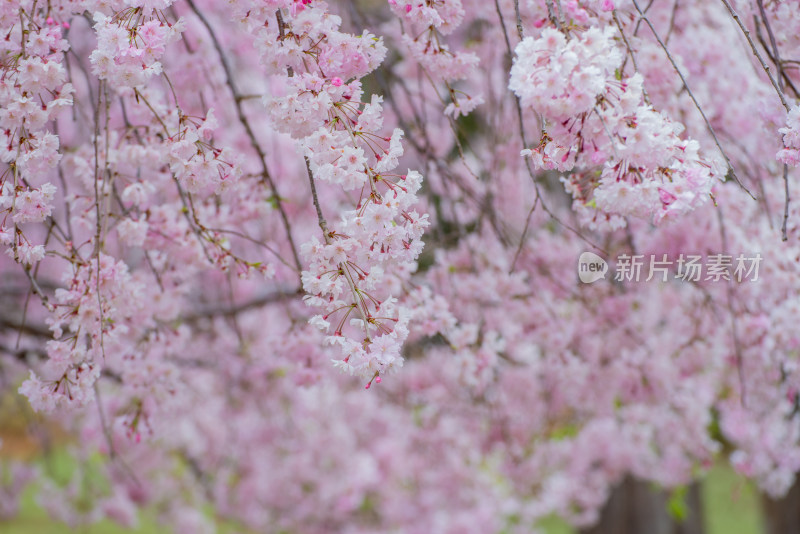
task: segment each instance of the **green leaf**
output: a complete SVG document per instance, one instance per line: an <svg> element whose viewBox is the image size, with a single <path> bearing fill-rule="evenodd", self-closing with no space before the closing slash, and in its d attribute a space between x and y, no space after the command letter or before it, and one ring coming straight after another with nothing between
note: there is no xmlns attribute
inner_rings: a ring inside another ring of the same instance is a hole
<svg viewBox="0 0 800 534"><path fill-rule="evenodd" d="M551 432L549 436L550 440L559 441L576 436L579 430L576 425L570 424L558 427Z"/></svg>
<svg viewBox="0 0 800 534"><path fill-rule="evenodd" d="M688 491L688 486L679 486L673 490L667 504L668 514L674 519L679 522L683 522L688 516L688 506L686 502L686 498Z"/></svg>

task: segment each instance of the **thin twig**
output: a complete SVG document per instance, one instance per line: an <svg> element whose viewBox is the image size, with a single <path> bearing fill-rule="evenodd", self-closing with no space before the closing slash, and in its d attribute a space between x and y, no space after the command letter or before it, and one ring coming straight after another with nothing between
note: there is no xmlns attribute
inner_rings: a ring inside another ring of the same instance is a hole
<svg viewBox="0 0 800 534"><path fill-rule="evenodd" d="M760 44L762 45L767 54L767 56L775 65L780 67L780 74L778 78L778 83L785 92L786 85L790 88L796 97L800 96L800 92L783 67L784 63L791 63L791 60L785 60L781 59L779 64L766 42L760 30L760 20L758 16L754 16L756 35ZM769 23L765 23L766 26Z"/></svg>
<svg viewBox="0 0 800 534"><path fill-rule="evenodd" d="M743 355L738 333L737 317L734 308L734 292L732 283L729 279L726 289L728 307L731 319L731 331L736 359L738 379L740 384L741 394L741 403L743 407L746 406L746 387L743 364ZM720 227L723 250L728 250L728 244L722 207L716 211Z"/></svg>
<svg viewBox="0 0 800 534"><path fill-rule="evenodd" d="M529 211L527 216L526 221L520 241L512 262L511 266L509 270L509 274L513 273L515 269L517 261L522 251L527 235L532 217L538 204L541 199L538 195Z"/></svg>
<svg viewBox="0 0 800 534"><path fill-rule="evenodd" d="M340 272L344 277L351 292L356 307L362 317L364 328L366 341L371 344L371 337L369 333L369 324L368 320L369 314L363 299L359 297L359 291L349 271L349 267L345 262L341 262L337 266ZM330 244L330 233L328 229L327 223L324 217L316 190L315 179L308 158L305 158L306 166L312 194L312 199L317 213L319 226L323 233L324 240L326 244Z"/></svg>
<svg viewBox="0 0 800 534"><path fill-rule="evenodd" d="M768 19L766 11L762 0L756 0L762 17L763 22L768 34L773 53L773 57L776 67L778 70L779 76L777 80L778 85L781 90L783 89L782 80L781 76L783 72L779 51L775 37Z"/></svg>
<svg viewBox="0 0 800 534"><path fill-rule="evenodd" d="M313 203L315 207L318 219L318 223L321 230L322 230L324 239L327 245L329 242L329 233L327 223L322 212L317 193L314 176L313 175L308 157L304 157L305 163L309 180Z"/></svg>
<svg viewBox="0 0 800 534"><path fill-rule="evenodd" d="M790 192L788 176L788 165L784 163L783 168L783 176L785 200L784 205L784 212L782 225L781 229L782 237L783 242L788 240L787 229L788 220L789 216L790 198Z"/></svg>
<svg viewBox="0 0 800 534"><path fill-rule="evenodd" d="M785 76L776 39L769 22L765 8L762 0L756 0L762 17L763 23L767 31L772 51L771 57L778 71L778 88L783 91L783 77ZM781 229L782 240L787 242L788 238L787 231L790 203L790 191L788 177L788 164L783 164L784 200L784 214ZM757 34L760 38L758 19L756 16L755 19ZM796 91L793 86L791 80L787 77L792 88ZM769 56L769 51L765 45L765 49Z"/></svg>
<svg viewBox="0 0 800 534"><path fill-rule="evenodd" d="M790 107L786 100L784 93L773 76L769 67L763 59L750 35L750 32L742 22L739 16L735 11L728 0L721 0L743 33L751 48L754 54L759 61L761 65L768 77L771 83L775 89L783 105L788 112Z"/></svg>
<svg viewBox="0 0 800 534"><path fill-rule="evenodd" d="M710 134L725 160L728 166L728 173L734 180L752 199L756 200L756 198L744 185L739 179L734 171L732 163L720 143L713 128L696 98L690 88L683 74L680 70L668 49L659 36L651 22L641 10L636 0L632 0L635 8L639 13L641 18L648 26L681 80L683 85L702 117Z"/></svg>
<svg viewBox="0 0 800 534"><path fill-rule="evenodd" d="M30 272L30 268L26 267L23 267L23 271L28 279L31 285L33 292L38 296L45 307L51 312L55 311L55 307L50 303L48 298L39 286L37 282Z"/></svg>
<svg viewBox="0 0 800 534"><path fill-rule="evenodd" d="M542 208L554 221L568 230L595 249L600 251L605 252L602 248L593 243L579 232L559 219L547 205L544 201L534 172L531 166L530 159L525 157L525 163L528 174L533 183L536 194L534 201L534 207L537 202L541 203ZM514 98L518 119L520 136L524 149L528 146L524 125L520 98L514 93ZM515 8L517 23L517 28L521 40L522 38L522 25L519 8L519 1L515 0ZM505 34L505 22L496 0L495 1L499 19ZM510 45L510 41L507 38L506 43L508 48L507 53L513 57L513 52ZM527 226L523 231L523 235L527 233Z"/></svg>
<svg viewBox="0 0 800 534"><path fill-rule="evenodd" d="M559 16L555 12L552 0L546 0L546 4L548 11L548 16L551 22L563 33L563 27Z"/></svg>
<svg viewBox="0 0 800 534"><path fill-rule="evenodd" d="M523 41L523 28L519 4L519 0L514 0L515 13L516 19L516 26L518 34L519 39ZM498 15L500 16L501 22L504 26L504 24L502 20L503 18L498 6Z"/></svg>
<svg viewBox="0 0 800 534"><path fill-rule="evenodd" d="M106 440L107 445L109 449L109 456L113 461L116 457L116 453L110 429L107 422L103 408L101 396L97 382L95 382L93 386L99 418L100 419L102 431Z"/></svg>
<svg viewBox="0 0 800 534"><path fill-rule="evenodd" d="M283 206L279 192L266 164L266 155L257 140L254 132L244 112L242 105L242 97L235 85L232 70L224 53L215 32L206 18L196 6L192 0L187 0L188 4L200 21L205 27L220 58L221 63L226 76L226 82L232 93L238 119L245 129L251 145L258 155L262 170L262 174L270 189L279 211L298 271L302 271L302 266L296 246L291 232L291 228L286 211Z"/></svg>
<svg viewBox="0 0 800 534"><path fill-rule="evenodd" d="M612 16L613 18L633 63L634 69L635 72L640 73L636 60L634 53L633 48L628 41L621 24L617 16L616 10L612 10ZM649 105L650 101L649 96L643 85L642 90L645 103Z"/></svg>
<svg viewBox="0 0 800 534"><path fill-rule="evenodd" d="M286 24L284 20L280 8L276 12L276 17L278 25L279 34L279 38L282 42L286 37L285 32ZM287 73L290 78L294 76L293 68L291 66L287 66Z"/></svg>

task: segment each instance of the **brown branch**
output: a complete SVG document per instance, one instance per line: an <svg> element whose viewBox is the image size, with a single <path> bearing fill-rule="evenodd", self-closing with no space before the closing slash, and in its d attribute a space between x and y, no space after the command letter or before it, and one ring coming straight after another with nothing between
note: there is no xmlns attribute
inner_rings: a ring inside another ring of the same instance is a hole
<svg viewBox="0 0 800 534"><path fill-rule="evenodd" d="M40 348L14 348L0 343L0 355L5 354L22 363L26 363L28 354L34 354L42 358L47 358L47 352Z"/></svg>
<svg viewBox="0 0 800 534"><path fill-rule="evenodd" d="M269 304L301 297L303 294L301 287L296 289L287 289L266 294L244 302L230 306L223 306L204 309L185 315L179 316L179 319L186 322L192 322L204 319L221 316L224 317L233 317L243 312L263 307Z"/></svg>
<svg viewBox="0 0 800 534"><path fill-rule="evenodd" d="M188 4L200 21L205 27L220 58L221 63L226 76L226 82L232 94L238 118L245 130L251 145L258 155L262 170L262 175L269 187L278 208L298 272L302 270L302 264L292 234L287 214L282 204L279 192L266 164L266 155L257 140L254 132L244 112L242 105L242 97L235 85L232 70L215 33L207 19L198 9L192 0L187 0Z"/></svg>
<svg viewBox="0 0 800 534"><path fill-rule="evenodd" d="M6 317L0 316L0 331L7 330L16 332L39 338L52 339L53 335L52 331L48 328L42 325L32 324L26 321L18 322Z"/></svg>

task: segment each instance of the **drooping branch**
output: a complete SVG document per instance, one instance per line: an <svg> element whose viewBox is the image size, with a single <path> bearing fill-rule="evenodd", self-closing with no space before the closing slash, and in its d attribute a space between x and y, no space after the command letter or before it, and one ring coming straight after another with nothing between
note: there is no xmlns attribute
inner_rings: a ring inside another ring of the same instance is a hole
<svg viewBox="0 0 800 534"><path fill-rule="evenodd" d="M728 174L732 177L739 187L747 193L752 199L756 200L756 198L740 180L736 174L731 161L726 152L722 147L713 128L704 111L691 90L683 74L671 54L669 50L659 36L651 22L640 8L636 0L632 0L634 6L641 18L648 26L676 72L680 78L684 87L702 118L717 147L724 158L728 166Z"/></svg>
<svg viewBox="0 0 800 534"><path fill-rule="evenodd" d="M276 184L267 166L266 155L256 137L249 120L244 112L242 104L243 98L236 87L232 70L215 32L207 19L191 0L187 0L187 3L206 29L219 56L226 78L226 82L232 94L239 121L243 126L253 149L257 153L262 170L262 176L267 183L278 208L283 226L287 237L298 272L303 269L292 234L288 216L282 202L282 197L279 192Z"/></svg>

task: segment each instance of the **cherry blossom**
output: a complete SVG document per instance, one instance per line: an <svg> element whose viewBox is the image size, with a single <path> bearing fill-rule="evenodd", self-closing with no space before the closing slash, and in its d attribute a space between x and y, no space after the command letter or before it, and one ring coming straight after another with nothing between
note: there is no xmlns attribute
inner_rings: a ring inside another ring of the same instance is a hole
<svg viewBox="0 0 800 534"><path fill-rule="evenodd" d="M306 0L50 0L0 3L0 393L38 413L33 452L51 446L76 466L63 481L34 461L0 461L0 517L19 514L19 496L31 491L49 516L74 528L107 520L134 529L147 516L174 532L533 532L541 519L555 513L581 529L593 523L619 483L631 475L669 491L701 480L715 462L726 462L770 497L786 495L800 471L800 292L798 285L800 214L794 183L800 151L800 8L790 2L723 2L396 0L365 2ZM587 251L608 266L589 284L578 269Z"/></svg>

